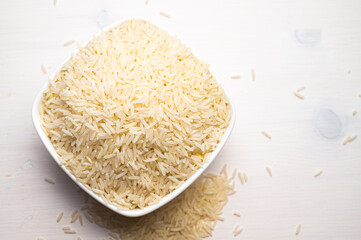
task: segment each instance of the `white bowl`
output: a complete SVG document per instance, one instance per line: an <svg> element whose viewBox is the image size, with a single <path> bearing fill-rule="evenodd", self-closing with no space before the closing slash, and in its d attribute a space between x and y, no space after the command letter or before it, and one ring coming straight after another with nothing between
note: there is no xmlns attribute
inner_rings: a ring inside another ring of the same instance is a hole
<svg viewBox="0 0 361 240"><path fill-rule="evenodd" d="M222 139L214 151L212 152L208 161L203 167L198 170L177 189L167 195L160 200L159 203L141 209L125 210L120 210L115 206L106 202L99 196L87 188L81 183L75 177L65 166L61 164L60 158L56 152L48 137L43 131L41 127L40 116L40 111L39 111L43 96L44 91L48 88L48 82L46 82L36 97L32 109L32 120L35 128L38 134L46 148L50 154L60 167L76 184L100 203L117 213L124 216L131 217L137 217L145 215L161 207L169 202L175 198L193 183L206 169L214 160L226 142L234 126L235 120L235 114L234 107L227 93L225 92L227 98L230 104L232 115L231 121L222 138ZM56 73L60 70L63 64L57 69L56 69L50 77L50 80L54 78ZM103 30L104 32L110 28L119 24L124 21L120 21L115 23L108 27ZM69 57L64 63L68 61L71 58Z"/></svg>

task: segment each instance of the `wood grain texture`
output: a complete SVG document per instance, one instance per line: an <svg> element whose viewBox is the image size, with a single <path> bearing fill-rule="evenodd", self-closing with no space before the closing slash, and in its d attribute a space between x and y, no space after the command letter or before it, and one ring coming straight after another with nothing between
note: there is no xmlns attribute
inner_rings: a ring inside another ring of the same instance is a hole
<svg viewBox="0 0 361 240"><path fill-rule="evenodd" d="M343 1L329 0L307 1L288 0L178 1L150 0L147 6L143 0L131 1L108 0L104 1L81 1L58 0L55 7L51 0L19 1L2 0L0 6L0 239L76 239L75 235L64 235L61 228L70 224L71 213L83 203L83 194L77 192L77 187L54 162L42 144L32 125L30 115L32 103L36 94L47 79L41 69L41 64L46 64L49 74L66 59L76 48L76 43L64 48L63 44L73 39L83 43L103 27L117 20L138 17L147 18L181 39L202 59L210 63L212 72L229 93L236 107L237 119L232 136L208 171L219 171L224 163L228 164L230 173L234 168L247 173L248 183L241 185L237 178L237 193L231 197L223 212L224 221L217 224L212 239L233 239L233 229L238 224L245 230L236 238L243 239L361 239L361 137L343 147L343 140L348 136L361 135L360 115L352 116L354 110L361 111L361 41L361 2L356 0ZM84 226L74 225L83 240L107 238L107 231L85 221ZM294 96L294 92L301 86L307 87L302 91L303 101ZM55 223L60 211L65 211L61 223ZM295 230L298 224L303 225L299 235L295 237ZM273 136L271 140L263 137L262 130ZM272 169L272 179L265 170L266 165ZM57 182L53 185L43 180L48 177ZM322 169L323 173L317 179L312 176ZM170 15L169 20L158 13L165 12ZM232 215L235 210L240 212L241 218ZM240 75L240 79L230 79L234 75ZM251 68L256 74L253 82Z"/></svg>

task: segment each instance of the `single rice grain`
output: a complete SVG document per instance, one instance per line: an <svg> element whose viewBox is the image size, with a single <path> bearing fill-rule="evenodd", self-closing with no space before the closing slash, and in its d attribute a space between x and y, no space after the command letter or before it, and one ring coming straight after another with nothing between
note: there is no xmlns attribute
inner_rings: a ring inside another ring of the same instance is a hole
<svg viewBox="0 0 361 240"><path fill-rule="evenodd" d="M234 215L238 217L242 216L241 215L240 212L236 211L234 211L233 214Z"/></svg>
<svg viewBox="0 0 361 240"><path fill-rule="evenodd" d="M168 14L164 12L160 12L160 16L161 15L167 18L171 18L172 17Z"/></svg>
<svg viewBox="0 0 361 240"><path fill-rule="evenodd" d="M271 135L264 131L261 132L262 134L263 135L269 139L273 138L271 136Z"/></svg>
<svg viewBox="0 0 361 240"><path fill-rule="evenodd" d="M246 173L243 173L243 175L245 183L249 182L248 181L248 177Z"/></svg>
<svg viewBox="0 0 361 240"><path fill-rule="evenodd" d="M56 221L58 224L61 220L64 214L64 212L61 212L58 216L56 220Z"/></svg>
<svg viewBox="0 0 361 240"><path fill-rule="evenodd" d="M69 41L64 43L64 47L66 47L76 42L75 40L71 40Z"/></svg>
<svg viewBox="0 0 361 240"><path fill-rule="evenodd" d="M242 173L238 173L239 180L241 181L241 184L244 184L244 179Z"/></svg>
<svg viewBox="0 0 361 240"><path fill-rule="evenodd" d="M294 92L294 95L298 98L302 100L304 100L304 96L303 96L299 93L298 92Z"/></svg>
<svg viewBox="0 0 361 240"><path fill-rule="evenodd" d="M45 180L43 181L45 181L51 184L55 184L55 181L53 179L47 177L43 179Z"/></svg>
<svg viewBox="0 0 361 240"><path fill-rule="evenodd" d="M270 177L272 177L272 172L270 168L268 167L266 167L266 170Z"/></svg>
<svg viewBox="0 0 361 240"><path fill-rule="evenodd" d="M316 173L314 175L315 178L319 177L323 172L323 170L321 170Z"/></svg>
<svg viewBox="0 0 361 240"><path fill-rule="evenodd" d="M297 229L296 227L295 235L299 235L299 234L301 230L301 224L298 224Z"/></svg>
<svg viewBox="0 0 361 240"><path fill-rule="evenodd" d="M46 64L42 64L41 66L41 70L42 70L44 74L47 74L47 69L45 65Z"/></svg>

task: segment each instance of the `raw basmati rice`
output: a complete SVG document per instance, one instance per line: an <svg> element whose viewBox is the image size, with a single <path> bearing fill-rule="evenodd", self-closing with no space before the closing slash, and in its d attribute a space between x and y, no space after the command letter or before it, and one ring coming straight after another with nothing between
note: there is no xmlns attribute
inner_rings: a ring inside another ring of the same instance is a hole
<svg viewBox="0 0 361 240"><path fill-rule="evenodd" d="M247 183L248 181L248 177L246 173L243 173L244 182Z"/></svg>
<svg viewBox="0 0 361 240"><path fill-rule="evenodd" d="M295 234L298 235L299 235L301 228L301 224L297 224L299 225L297 226Z"/></svg>
<svg viewBox="0 0 361 240"><path fill-rule="evenodd" d="M47 177L43 179L45 180L43 181L45 181L51 184L55 184L55 181L53 179Z"/></svg>
<svg viewBox="0 0 361 240"><path fill-rule="evenodd" d="M47 74L47 69L44 63L43 65L42 63L41 68L44 74Z"/></svg>
<svg viewBox="0 0 361 240"><path fill-rule="evenodd" d="M345 145L355 140L356 140L357 136L356 135L352 137L351 136L347 136L343 143L343 145Z"/></svg>
<svg viewBox="0 0 361 240"><path fill-rule="evenodd" d="M117 214L94 201L87 212L98 226L102 227L115 234L120 234L121 240L138 240L161 239L185 239L196 240L211 236L213 230L218 220L222 221L221 212L227 201L229 193L234 191L230 178L229 180L224 173L220 175L210 174L202 176L194 183L175 199L161 208L149 214L139 218L128 218ZM213 194L203 194L206 192L213 192Z"/></svg>
<svg viewBox="0 0 361 240"><path fill-rule="evenodd" d="M238 211L234 211L233 215L236 215L234 216L240 217L241 216L239 212Z"/></svg>
<svg viewBox="0 0 361 240"><path fill-rule="evenodd" d="M161 15L167 18L171 18L170 15L164 12L160 12L160 16Z"/></svg>
<svg viewBox="0 0 361 240"><path fill-rule="evenodd" d="M266 170L270 177L272 177L272 172L270 168L268 167L266 167Z"/></svg>
<svg viewBox="0 0 361 240"><path fill-rule="evenodd" d="M80 217L78 217L80 225L83 226L83 219L81 215L79 214L78 216Z"/></svg>
<svg viewBox="0 0 361 240"><path fill-rule="evenodd" d="M323 172L321 169L320 171L319 171L315 174L314 175L315 178L319 177Z"/></svg>
<svg viewBox="0 0 361 240"><path fill-rule="evenodd" d="M130 20L110 29L91 40L85 47L80 49L62 68L51 82L43 97L41 110L42 126L58 154L63 165L72 172L81 183L107 201L122 210L146 207L158 201L151 193L155 194L161 198L178 188L205 163L222 138L231 118L231 113L229 103L222 89L211 74L207 65L197 59L186 46L177 39L148 22L141 20Z"/></svg>
<svg viewBox="0 0 361 240"><path fill-rule="evenodd" d="M358 115L357 114L357 110L354 110L352 114L354 116Z"/></svg>
<svg viewBox="0 0 361 240"><path fill-rule="evenodd" d="M256 76L255 75L255 71L256 70L252 69L251 70L252 81L255 81Z"/></svg>
<svg viewBox="0 0 361 240"><path fill-rule="evenodd" d="M241 184L244 184L244 179L242 173L238 173L238 176L241 182Z"/></svg>
<svg viewBox="0 0 361 240"><path fill-rule="evenodd" d="M233 231L234 237L238 236L243 230L243 228L238 225L236 225L235 229Z"/></svg>
<svg viewBox="0 0 361 240"><path fill-rule="evenodd" d="M64 214L64 212L61 212L58 216L56 220L56 221L58 224L61 220Z"/></svg>
<svg viewBox="0 0 361 240"><path fill-rule="evenodd" d="M294 95L299 98L299 99L304 100L304 96L303 96L299 93L298 92L294 92Z"/></svg>
<svg viewBox="0 0 361 240"><path fill-rule="evenodd" d="M64 47L66 47L76 42L74 41L76 40L71 40L69 41L65 43L64 42Z"/></svg>
<svg viewBox="0 0 361 240"><path fill-rule="evenodd" d="M269 139L273 138L271 136L271 135L264 131L261 132L262 134L263 135Z"/></svg>
<svg viewBox="0 0 361 240"><path fill-rule="evenodd" d="M240 79L240 75L233 75L232 74L231 79Z"/></svg>

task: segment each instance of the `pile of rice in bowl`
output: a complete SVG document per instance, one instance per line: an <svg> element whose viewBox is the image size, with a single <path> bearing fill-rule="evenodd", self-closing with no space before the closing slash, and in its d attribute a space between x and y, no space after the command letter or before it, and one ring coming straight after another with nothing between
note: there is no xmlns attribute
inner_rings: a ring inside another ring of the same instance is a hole
<svg viewBox="0 0 361 240"><path fill-rule="evenodd" d="M107 201L122 210L141 208L157 203L161 198L175 190L208 161L210 155L220 141L231 119L230 105L222 89L211 74L207 65L196 58L187 47L176 38L144 20L129 20L102 33L94 38L67 61L52 80L44 94L40 111L43 131L47 134L62 163L80 182Z"/></svg>

